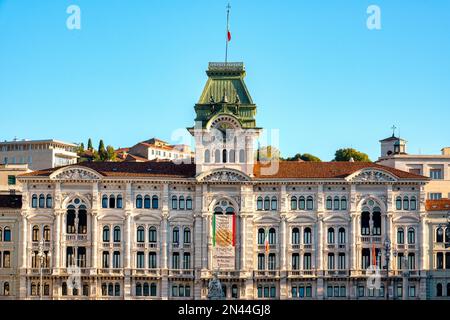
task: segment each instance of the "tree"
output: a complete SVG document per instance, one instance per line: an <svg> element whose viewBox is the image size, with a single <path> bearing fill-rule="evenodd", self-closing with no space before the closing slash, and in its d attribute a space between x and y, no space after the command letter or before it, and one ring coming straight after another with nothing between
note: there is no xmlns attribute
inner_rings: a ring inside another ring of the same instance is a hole
<svg viewBox="0 0 450 320"><path fill-rule="evenodd" d="M93 149L92 141L90 137L88 140L88 150L92 151Z"/></svg>
<svg viewBox="0 0 450 320"><path fill-rule="evenodd" d="M85 152L84 145L85 144L81 143L77 146L76 150L78 155L79 155Z"/></svg>
<svg viewBox="0 0 450 320"><path fill-rule="evenodd" d="M107 160L111 161L115 161L116 159L116 155L117 157L115 150L113 146L109 145L108 145L106 149L107 156Z"/></svg>
<svg viewBox="0 0 450 320"><path fill-rule="evenodd" d="M345 149L340 149L336 151L334 160L332 161L350 161L351 158L355 161L366 162L371 162L368 155L362 152L356 150L352 148L343 148Z"/></svg>
<svg viewBox="0 0 450 320"><path fill-rule="evenodd" d="M101 139L99 143L98 152L98 157L100 161L104 161L107 160L107 156L108 156L107 152L105 148L103 140Z"/></svg>
<svg viewBox="0 0 450 320"><path fill-rule="evenodd" d="M264 161L279 160L280 158L280 151L276 148L272 146L267 146L263 147L260 147L257 152L257 161Z"/></svg>
<svg viewBox="0 0 450 320"><path fill-rule="evenodd" d="M308 162L321 162L321 159L311 154L307 153L302 154L298 153L293 157L289 157L283 160L288 161L297 161L302 160Z"/></svg>

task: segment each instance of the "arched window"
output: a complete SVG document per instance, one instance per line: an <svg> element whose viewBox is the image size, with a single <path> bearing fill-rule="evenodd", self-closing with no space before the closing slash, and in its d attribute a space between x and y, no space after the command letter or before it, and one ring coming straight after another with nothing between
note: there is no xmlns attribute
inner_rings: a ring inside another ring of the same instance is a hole
<svg viewBox="0 0 450 320"><path fill-rule="evenodd" d="M136 198L136 208L140 208L138 209L142 208L143 204L143 200L141 195L138 195Z"/></svg>
<svg viewBox="0 0 450 320"><path fill-rule="evenodd" d="M408 229L408 244L415 244L415 229L411 227L409 228Z"/></svg>
<svg viewBox="0 0 450 320"><path fill-rule="evenodd" d="M4 230L4 239L3 237L4 242L10 242L11 240L11 231L9 227L5 227Z"/></svg>
<svg viewBox="0 0 450 320"><path fill-rule="evenodd" d="M304 244L308 244L308 245L312 243L312 235L311 228L308 227L304 229L304 237L303 242Z"/></svg>
<svg viewBox="0 0 450 320"><path fill-rule="evenodd" d="M51 195L47 195L46 200L46 208L52 208L53 204L52 197Z"/></svg>
<svg viewBox="0 0 450 320"><path fill-rule="evenodd" d="M265 242L265 230L263 228L259 228L258 231L258 245L263 245Z"/></svg>
<svg viewBox="0 0 450 320"><path fill-rule="evenodd" d="M209 163L210 161L210 152L207 148L204 153L204 161L205 163Z"/></svg>
<svg viewBox="0 0 450 320"><path fill-rule="evenodd" d="M173 229L172 240L173 243L178 244L179 242L179 229L178 227L174 227Z"/></svg>
<svg viewBox="0 0 450 320"><path fill-rule="evenodd" d="M49 242L51 237L50 234L50 228L47 224L45 227L44 225L43 238L44 236L44 241Z"/></svg>
<svg viewBox="0 0 450 320"><path fill-rule="evenodd" d="M271 200L271 210L276 211L277 209L277 199L274 195Z"/></svg>
<svg viewBox="0 0 450 320"><path fill-rule="evenodd" d="M43 194L40 194L39 197L39 208L44 208L45 206L45 198Z"/></svg>
<svg viewBox="0 0 450 320"><path fill-rule="evenodd" d="M157 296L157 287L156 283L151 283L150 288L150 296L154 297Z"/></svg>
<svg viewBox="0 0 450 320"><path fill-rule="evenodd" d="M312 196L308 196L307 199L307 210L313 210L314 204L313 198Z"/></svg>
<svg viewBox="0 0 450 320"><path fill-rule="evenodd" d="M403 199L403 209L405 210L409 210L409 197L405 196Z"/></svg>
<svg viewBox="0 0 450 320"><path fill-rule="evenodd" d="M5 268L9 268L11 267L10 252L8 251L4 251L3 254L3 267Z"/></svg>
<svg viewBox="0 0 450 320"><path fill-rule="evenodd" d="M220 163L220 150L216 149L214 154L215 158L214 161L215 159L215 163Z"/></svg>
<svg viewBox="0 0 450 320"><path fill-rule="evenodd" d="M334 210L339 210L340 208L340 201L339 197L336 196L334 199Z"/></svg>
<svg viewBox="0 0 450 320"><path fill-rule="evenodd" d="M443 287L441 283L438 283L436 286L436 296L438 297L442 297L443 295Z"/></svg>
<svg viewBox="0 0 450 320"><path fill-rule="evenodd" d="M450 295L450 283L447 283L447 287L446 285L447 289L446 287L447 291L447 297L449 297Z"/></svg>
<svg viewBox="0 0 450 320"><path fill-rule="evenodd" d="M186 227L184 229L183 237L183 241L186 245L187 244L191 243L191 233L190 228Z"/></svg>
<svg viewBox="0 0 450 320"><path fill-rule="evenodd" d="M103 229L103 242L109 242L110 240L110 228L108 226L104 226Z"/></svg>
<svg viewBox="0 0 450 320"><path fill-rule="evenodd" d="M149 229L149 240L147 240L151 243L156 243L157 241L157 232L156 227L152 226Z"/></svg>
<svg viewBox="0 0 450 320"><path fill-rule="evenodd" d="M5 296L9 296L10 292L10 287L8 282L5 282L3 288L3 295Z"/></svg>
<svg viewBox="0 0 450 320"><path fill-rule="evenodd" d="M345 228L340 228L338 232L339 242L339 244L345 244L346 242L346 233Z"/></svg>
<svg viewBox="0 0 450 320"><path fill-rule="evenodd" d="M32 241L34 242L38 242L39 240L39 227L37 226L33 226L32 233Z"/></svg>
<svg viewBox="0 0 450 320"><path fill-rule="evenodd" d="M402 200L400 196L399 195L396 199L396 208L397 210L401 210L402 208Z"/></svg>
<svg viewBox="0 0 450 320"><path fill-rule="evenodd" d="M300 242L300 238L299 240L300 234L300 232L298 228L293 228L292 231L291 239L291 243L294 245L298 245Z"/></svg>
<svg viewBox="0 0 450 320"><path fill-rule="evenodd" d="M347 210L347 200L345 196L341 198L341 210Z"/></svg>
<svg viewBox="0 0 450 320"><path fill-rule="evenodd" d="M109 296L113 296L114 294L114 285L111 283L109 283L108 286L108 294Z"/></svg>
<svg viewBox="0 0 450 320"><path fill-rule="evenodd" d="M291 210L297 210L297 197L293 196L292 198L291 196Z"/></svg>
<svg viewBox="0 0 450 320"><path fill-rule="evenodd" d="M234 149L231 149L229 153L229 162L231 163L235 163L236 161L236 154Z"/></svg>
<svg viewBox="0 0 450 320"><path fill-rule="evenodd" d="M121 195L118 195L117 198L117 207L118 209L122 209L123 207L123 199Z"/></svg>
<svg viewBox="0 0 450 320"><path fill-rule="evenodd" d="M138 282L137 284L136 282L135 295L138 296L142 296L142 284Z"/></svg>
<svg viewBox="0 0 450 320"><path fill-rule="evenodd" d="M402 228L398 228L397 233L397 244L404 244L404 229Z"/></svg>
<svg viewBox="0 0 450 320"><path fill-rule="evenodd" d="M329 244L333 244L335 243L335 239L334 228L329 228L327 234L328 245Z"/></svg>
<svg viewBox="0 0 450 320"><path fill-rule="evenodd" d="M374 208L373 217L373 235L381 235L381 213L379 208Z"/></svg>
<svg viewBox="0 0 450 320"><path fill-rule="evenodd" d="M440 227L436 229L436 242L441 243L443 242L444 238L444 231L442 227Z"/></svg>
<svg viewBox="0 0 450 320"><path fill-rule="evenodd" d="M107 208L108 206L108 199L107 195L103 195L102 198L102 208Z"/></svg>
<svg viewBox="0 0 450 320"><path fill-rule="evenodd" d="M110 195L109 200L109 208L115 208L116 206L116 199L114 195Z"/></svg>
<svg viewBox="0 0 450 320"><path fill-rule="evenodd" d="M258 197L257 200L257 210L261 210L259 211L263 210L263 199L262 197Z"/></svg>
<svg viewBox="0 0 450 320"><path fill-rule="evenodd" d="M270 209L270 199L267 195L264 199L264 210L267 211Z"/></svg>
<svg viewBox="0 0 450 320"><path fill-rule="evenodd" d="M273 245L274 244L276 243L276 230L274 228L270 228L269 231L269 244Z"/></svg>
<svg viewBox="0 0 450 320"><path fill-rule="evenodd" d="M81 234L86 234L87 232L87 214L86 207L83 205L82 204L79 208L78 213L78 217L79 221L78 226L78 233Z"/></svg>
<svg viewBox="0 0 450 320"><path fill-rule="evenodd" d="M37 208L37 196L38 195L34 194L32 196L32 208Z"/></svg>
<svg viewBox="0 0 450 320"><path fill-rule="evenodd" d="M368 211L364 211L361 215L361 235L370 235L370 214Z"/></svg>
<svg viewBox="0 0 450 320"><path fill-rule="evenodd" d="M115 287L114 293L115 291L115 296L120 296L120 284L118 283L116 283L114 289Z"/></svg>
<svg viewBox="0 0 450 320"><path fill-rule="evenodd" d="M70 234L74 234L75 232L75 208L73 205L69 205L68 207L66 221L66 233Z"/></svg>
<svg viewBox="0 0 450 320"><path fill-rule="evenodd" d="M173 196L172 197L172 209L175 210L177 209L178 201L177 197L175 195Z"/></svg>
<svg viewBox="0 0 450 320"><path fill-rule="evenodd" d="M414 210L413 211L417 210L417 202L416 197L412 196L410 202L410 210Z"/></svg>
<svg viewBox="0 0 450 320"><path fill-rule="evenodd" d="M144 283L143 288L143 295L145 296L149 296L149 285L146 281L146 283Z"/></svg>
<svg viewBox="0 0 450 320"><path fill-rule="evenodd" d="M62 287L62 295L65 296L67 295L67 283L65 282L63 282Z"/></svg>
<svg viewBox="0 0 450 320"><path fill-rule="evenodd" d="M144 228L143 226L139 226L137 229L137 242L141 242L141 243L145 241L145 236L144 232L145 234Z"/></svg>
<svg viewBox="0 0 450 320"><path fill-rule="evenodd" d="M114 233L113 238L114 236L114 242L120 242L121 240L121 230L119 226L115 226L114 229Z"/></svg>
<svg viewBox="0 0 450 320"><path fill-rule="evenodd" d="M179 198L179 209L181 210L185 210L185 203L184 198L185 197L181 196Z"/></svg>
<svg viewBox="0 0 450 320"><path fill-rule="evenodd" d="M304 196L300 196L299 199L299 210L304 210L306 209L306 205L305 198Z"/></svg>
<svg viewBox="0 0 450 320"><path fill-rule="evenodd" d="M223 163L227 163L227 151L228 150L224 149L222 151L222 161Z"/></svg>
<svg viewBox="0 0 450 320"><path fill-rule="evenodd" d="M186 210L192 210L192 199L189 195L186 199Z"/></svg>
<svg viewBox="0 0 450 320"><path fill-rule="evenodd" d="M326 202L326 209L328 210L332 210L332 199L329 195L329 197L327 197Z"/></svg>
<svg viewBox="0 0 450 320"><path fill-rule="evenodd" d="M144 200L144 208L146 209L150 209L151 205L151 199L149 195L145 195Z"/></svg>
<svg viewBox="0 0 450 320"><path fill-rule="evenodd" d="M158 201L158 196L154 195L153 194L152 201L152 209L158 209L159 206Z"/></svg>
<svg viewBox="0 0 450 320"><path fill-rule="evenodd" d="M245 152L242 148L239 152L239 161L240 163L244 163L245 161Z"/></svg>

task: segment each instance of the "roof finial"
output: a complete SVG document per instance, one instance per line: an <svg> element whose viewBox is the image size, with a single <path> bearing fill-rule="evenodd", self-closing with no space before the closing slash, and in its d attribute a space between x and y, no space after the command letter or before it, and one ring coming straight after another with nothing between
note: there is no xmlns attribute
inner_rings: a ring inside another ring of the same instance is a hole
<svg viewBox="0 0 450 320"><path fill-rule="evenodd" d="M395 137L395 131L397 128L394 124L391 128L393 131L392 137Z"/></svg>

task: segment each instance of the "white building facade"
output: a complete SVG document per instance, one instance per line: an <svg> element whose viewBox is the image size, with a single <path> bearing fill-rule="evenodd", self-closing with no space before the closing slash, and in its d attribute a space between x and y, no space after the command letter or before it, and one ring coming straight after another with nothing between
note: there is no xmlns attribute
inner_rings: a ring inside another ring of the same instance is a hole
<svg viewBox="0 0 450 320"><path fill-rule="evenodd" d="M443 217L427 211L425 186L429 178L372 163L341 162L327 163L297 162L278 162L272 171L254 158L254 144L260 133L254 122L256 110L243 81L245 72L241 64L211 64L207 73L209 77L202 96L196 106L196 126L188 129L196 138L196 163L149 162L85 163L29 173L18 178L22 184L22 208L0 208L9 214L0 218L0 228L9 230L7 239L1 242L0 251L9 251L8 265L2 261L0 285L5 299L149 299L207 299L209 282L216 274L222 284L226 299L431 299L437 296L437 283L430 279L431 272L440 266L435 245L437 228L447 228L437 221ZM439 282L444 289L440 299L450 294L450 277L441 276ZM230 129L242 132L236 140L225 131ZM211 143L214 130L220 131L215 142ZM440 249L446 258L448 248Z"/></svg>

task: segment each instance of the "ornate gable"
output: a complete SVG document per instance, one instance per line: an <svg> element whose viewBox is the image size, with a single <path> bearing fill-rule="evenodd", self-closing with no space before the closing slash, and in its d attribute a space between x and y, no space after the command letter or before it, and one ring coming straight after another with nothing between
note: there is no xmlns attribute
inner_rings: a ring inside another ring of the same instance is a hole
<svg viewBox="0 0 450 320"><path fill-rule="evenodd" d="M101 175L95 171L94 170L82 167L65 167L54 172L50 177L51 179L60 180L97 180L101 179Z"/></svg>
<svg viewBox="0 0 450 320"><path fill-rule="evenodd" d="M229 169L219 169L200 174L197 178L198 181L207 182L246 182L252 180L245 174L237 170Z"/></svg>
<svg viewBox="0 0 450 320"><path fill-rule="evenodd" d="M346 180L350 182L369 183L376 183L397 182L398 178L387 172L379 169L370 168L364 169L357 172L347 177Z"/></svg>

